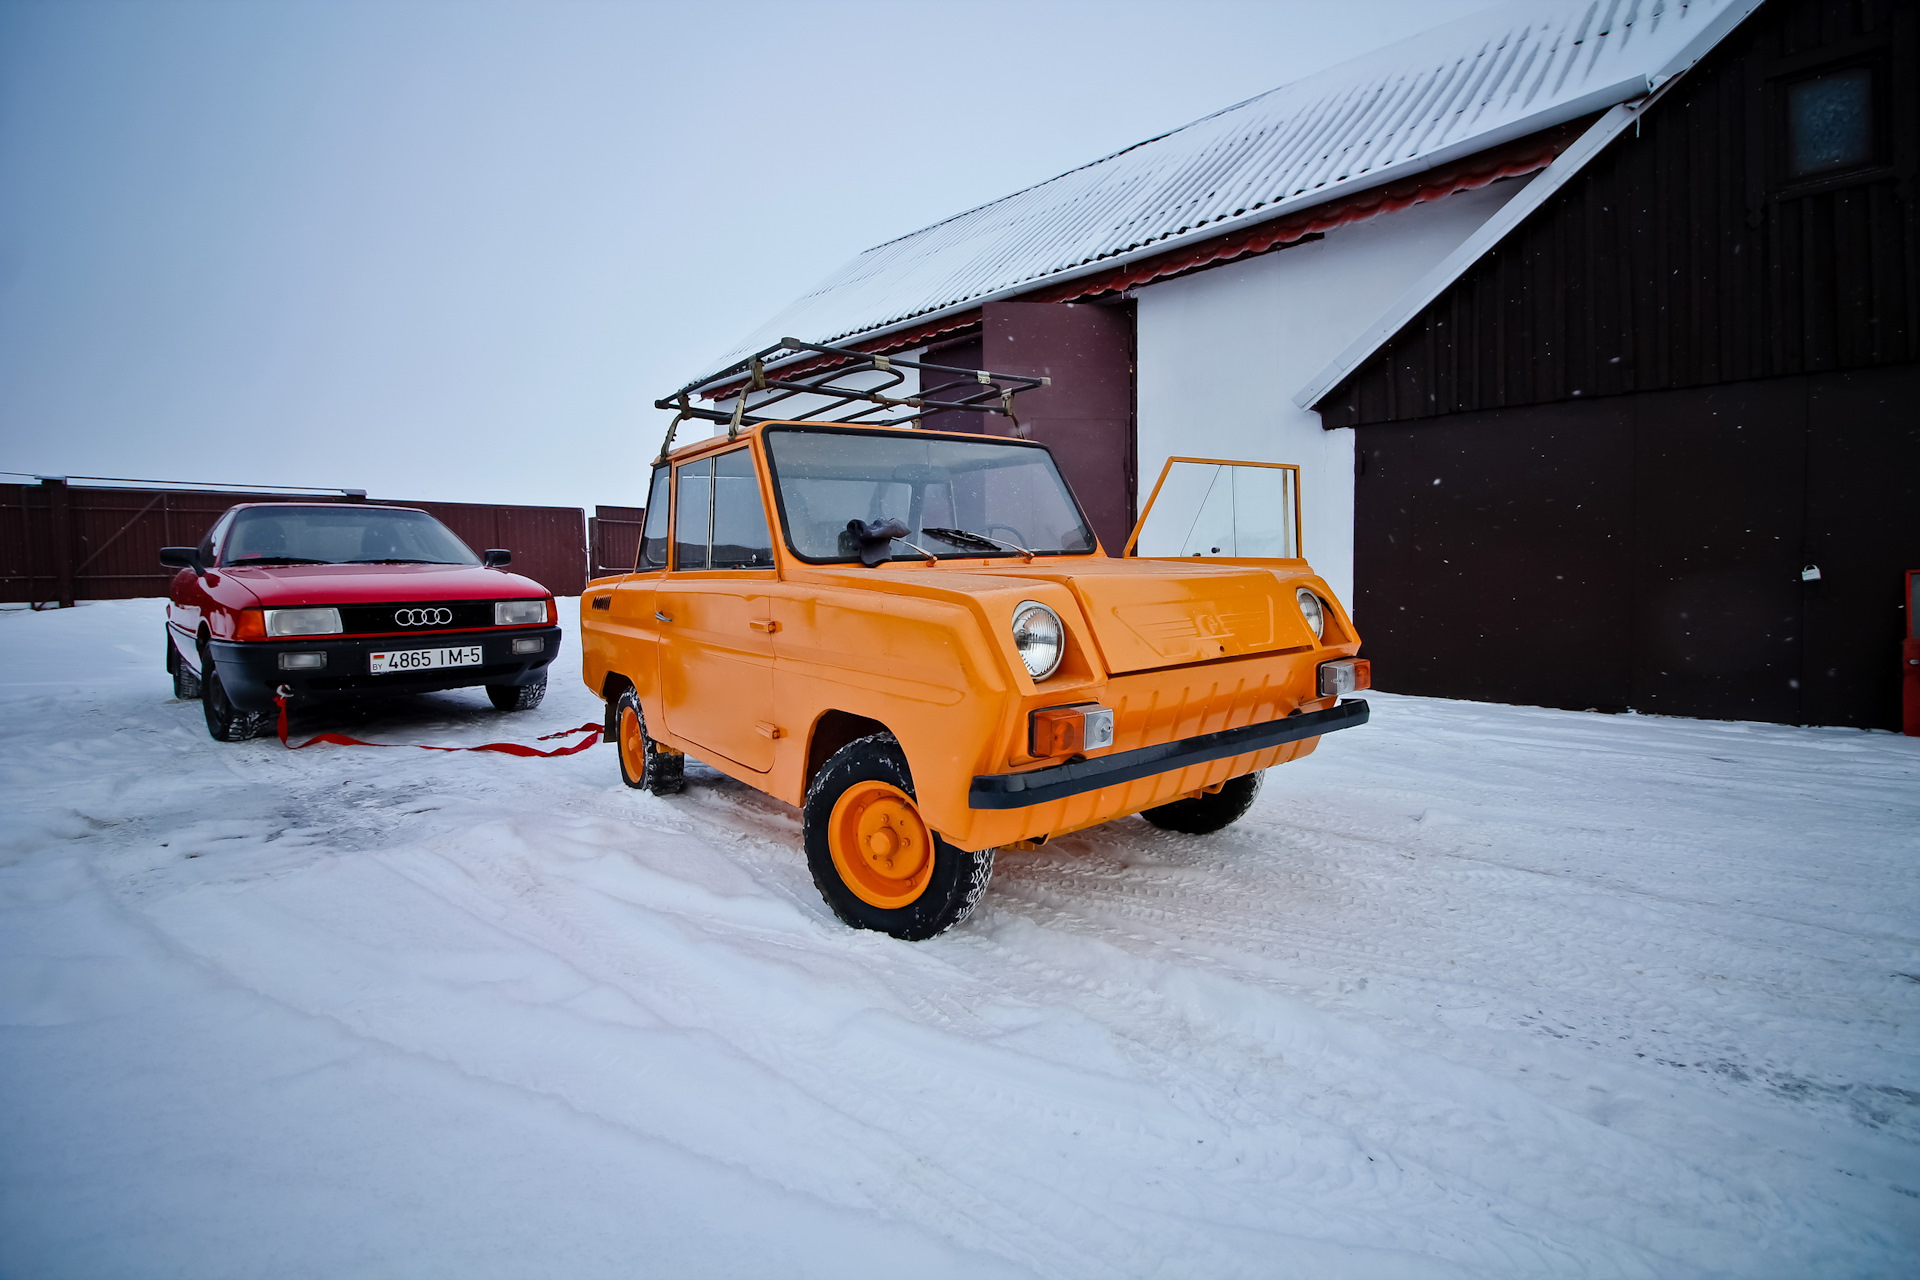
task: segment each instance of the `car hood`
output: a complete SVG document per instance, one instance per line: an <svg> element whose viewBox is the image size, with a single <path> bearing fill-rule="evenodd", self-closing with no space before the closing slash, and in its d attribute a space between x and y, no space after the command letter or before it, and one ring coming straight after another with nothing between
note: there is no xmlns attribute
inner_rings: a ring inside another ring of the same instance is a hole
<svg viewBox="0 0 1920 1280"><path fill-rule="evenodd" d="M911 577L939 588L977 594L1016 588L1027 582L1054 582L1068 588L1081 608L1108 671L1117 674L1225 658L1314 647L1317 643L1294 598L1297 585L1313 580L1310 570L1236 565L1210 565L1181 560L1095 557L1057 560L888 574L885 579L898 583ZM872 571L846 573L846 580L874 582Z"/></svg>
<svg viewBox="0 0 1920 1280"><path fill-rule="evenodd" d="M263 607L292 607L349 604L545 597L548 593L539 583L520 575L479 566L403 565L295 565L221 568L218 574L245 587Z"/></svg>

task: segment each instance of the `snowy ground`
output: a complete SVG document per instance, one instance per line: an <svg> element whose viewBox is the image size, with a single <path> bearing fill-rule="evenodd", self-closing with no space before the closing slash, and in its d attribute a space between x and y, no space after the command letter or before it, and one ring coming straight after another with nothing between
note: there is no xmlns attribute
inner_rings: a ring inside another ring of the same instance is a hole
<svg viewBox="0 0 1920 1280"><path fill-rule="evenodd" d="M843 929L817 899L798 848L796 813L704 769L671 801L626 791L604 746L564 760L211 742L195 705L168 701L158 601L0 614L0 1269L4 1277L607 1276L1896 1276L1920 1269L1920 740L1876 733L1598 716L1376 696L1374 722L1273 773L1251 817L1215 838L1175 838L1132 819L1003 861L981 912L955 933L919 946ZM308 726L397 741L525 740L598 714L576 679L559 677L540 712L501 718L465 692Z"/></svg>

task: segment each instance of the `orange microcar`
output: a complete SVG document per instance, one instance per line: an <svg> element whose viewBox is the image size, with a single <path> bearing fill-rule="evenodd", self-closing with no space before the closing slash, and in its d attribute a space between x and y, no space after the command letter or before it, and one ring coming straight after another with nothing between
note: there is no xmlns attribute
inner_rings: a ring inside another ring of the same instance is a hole
<svg viewBox="0 0 1920 1280"><path fill-rule="evenodd" d="M1357 634L1339 601L1300 555L1298 470L1281 465L1175 458L1165 467L1123 557L1104 552L1047 447L1011 437L815 422L767 422L680 448L655 464L635 571L592 581L581 598L584 681L607 702L606 726L627 785L664 795L681 789L685 755L802 809L805 851L822 896L847 924L923 940L964 919L985 891L997 849L1032 849L1053 837L1136 812L1162 828L1198 834L1219 830L1248 810L1264 769L1311 753L1322 734L1366 722L1366 702L1340 697L1369 684Z"/></svg>

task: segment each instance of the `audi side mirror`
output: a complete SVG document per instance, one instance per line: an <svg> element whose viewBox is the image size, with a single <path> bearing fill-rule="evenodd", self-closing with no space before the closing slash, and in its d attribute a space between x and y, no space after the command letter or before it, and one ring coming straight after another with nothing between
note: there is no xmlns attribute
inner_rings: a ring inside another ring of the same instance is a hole
<svg viewBox="0 0 1920 1280"><path fill-rule="evenodd" d="M190 569L198 575L203 575L206 571L199 558L198 547L162 547L159 552L160 563L165 567L180 569Z"/></svg>
<svg viewBox="0 0 1920 1280"><path fill-rule="evenodd" d="M483 552L483 562L485 567L494 568L504 567L511 563L512 557L511 551L504 549L488 549Z"/></svg>

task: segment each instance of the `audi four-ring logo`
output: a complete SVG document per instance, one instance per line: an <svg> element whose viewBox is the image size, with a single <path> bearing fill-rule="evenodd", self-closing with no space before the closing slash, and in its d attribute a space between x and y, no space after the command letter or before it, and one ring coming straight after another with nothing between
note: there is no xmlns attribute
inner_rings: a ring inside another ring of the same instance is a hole
<svg viewBox="0 0 1920 1280"><path fill-rule="evenodd" d="M394 615L396 624L402 626L425 626L450 624L452 620L452 611L447 608L399 609Z"/></svg>

